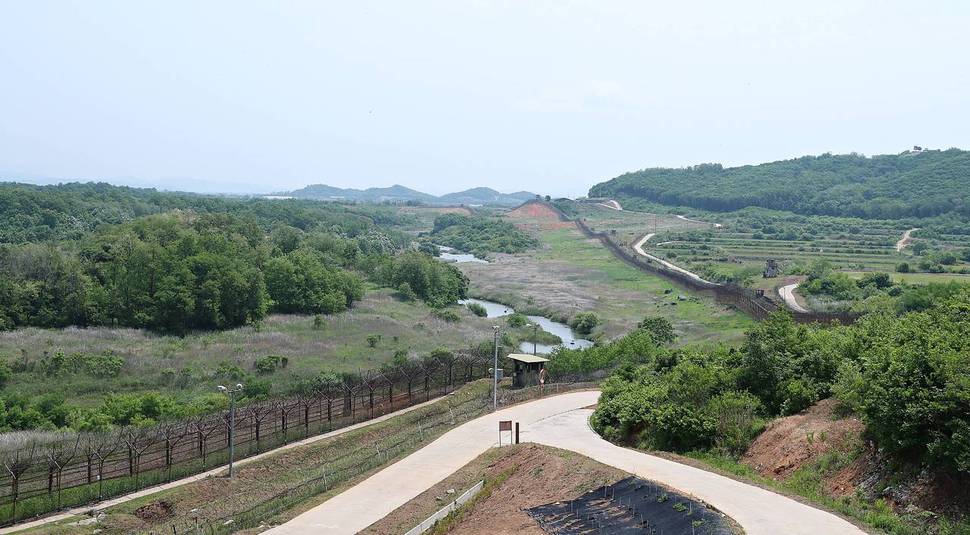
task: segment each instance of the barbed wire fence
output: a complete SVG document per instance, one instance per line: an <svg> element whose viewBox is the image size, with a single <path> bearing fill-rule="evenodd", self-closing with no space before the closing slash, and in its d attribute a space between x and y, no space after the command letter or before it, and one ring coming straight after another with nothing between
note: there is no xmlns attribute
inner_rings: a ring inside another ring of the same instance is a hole
<svg viewBox="0 0 970 535"><path fill-rule="evenodd" d="M490 394L456 402L444 400L429 407L427 411L416 419L415 426L406 426L380 437L356 443L354 448L333 456L327 456L325 461L300 470L300 481L282 488L261 488L258 481L249 481L246 494L237 494L228 511L225 503L194 511L193 518L169 524L145 532L153 535L225 534L261 525L265 520L281 513L314 496L328 492L353 479L380 467L430 441L447 430L491 411L492 399ZM563 392L593 388L598 384L594 382L579 381L584 376L573 375L558 377L559 381L544 386L500 391L498 402L501 407Z"/></svg>
<svg viewBox="0 0 970 535"><path fill-rule="evenodd" d="M51 512L92 503L223 466L228 462L229 428L228 410L147 427L129 426L105 432L59 433L17 433L8 437L0 447L0 527ZM356 374L344 374L336 381L293 397L254 402L237 407L233 432L236 457L241 459L293 442L365 421L448 394L469 381L486 376L491 362L488 356L469 353L448 353Z"/></svg>

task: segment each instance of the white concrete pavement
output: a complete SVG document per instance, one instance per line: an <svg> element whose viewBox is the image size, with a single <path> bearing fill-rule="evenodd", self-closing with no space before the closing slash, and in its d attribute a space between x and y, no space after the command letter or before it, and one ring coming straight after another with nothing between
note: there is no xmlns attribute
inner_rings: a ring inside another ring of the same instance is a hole
<svg viewBox="0 0 970 535"><path fill-rule="evenodd" d="M456 471L495 444L499 419L521 422L523 439L574 451L627 472L662 483L708 502L739 522L748 535L810 535L829 534L864 535L863 531L839 517L772 492L719 475L640 452L619 447L600 438L588 425L589 409L582 409L596 403L600 392L586 391L554 396L508 408L461 425L420 450L372 476L359 484L284 524L265 532L274 535L309 534L353 534L377 521Z"/></svg>
<svg viewBox="0 0 970 535"><path fill-rule="evenodd" d="M600 392L586 391L552 396L510 407L468 422L448 432L423 448L375 474L357 485L283 524L263 533L275 535L310 534L353 534L374 523L464 466L498 443L498 421L512 420L527 428L547 417L595 404ZM507 432L504 440L509 440Z"/></svg>
<svg viewBox="0 0 970 535"><path fill-rule="evenodd" d="M748 535L826 535L830 534L865 535L864 531L838 516L809 506L773 492L703 470L637 451L617 446L603 439L588 426L588 419L593 411L581 409L553 416L523 430L522 439L576 452L621 470L650 480L657 481L709 503L739 523Z"/></svg>
<svg viewBox="0 0 970 535"><path fill-rule="evenodd" d="M794 292L800 284L799 282L785 285L778 288L778 293L788 307L797 312L804 313L809 313L809 310L799 304L795 296Z"/></svg>

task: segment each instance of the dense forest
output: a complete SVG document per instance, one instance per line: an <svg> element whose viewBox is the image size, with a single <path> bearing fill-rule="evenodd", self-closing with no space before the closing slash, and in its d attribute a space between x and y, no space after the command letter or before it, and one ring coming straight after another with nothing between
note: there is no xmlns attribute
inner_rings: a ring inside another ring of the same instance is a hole
<svg viewBox="0 0 970 535"><path fill-rule="evenodd" d="M670 206L679 206L722 212L739 210L748 207L759 207L805 214L889 219L933 217L949 213L970 218L970 152L954 149L942 151L918 151L868 157L856 154L808 156L790 160L730 168L725 168L719 164L704 164L680 169L651 168L625 174L590 188L589 197L615 197L634 202L638 199Z"/></svg>
<svg viewBox="0 0 970 535"><path fill-rule="evenodd" d="M260 322L269 312L323 314L341 312L363 297L365 280L414 292L414 296L436 306L448 305L463 296L468 283L458 270L420 253L405 253L411 240L387 226L397 215L372 207L362 214L340 205L310 201L235 200L119 188L102 184L70 185L59 187L4 187L5 217L12 223L4 229L24 243L0 245L0 330L24 326L51 327L105 325L141 328L178 333L199 329L222 329ZM39 220L32 211L42 205L44 214ZM170 212L140 216L167 208Z"/></svg>
<svg viewBox="0 0 970 535"><path fill-rule="evenodd" d="M190 210L196 213L228 213L253 219L265 229L281 224L305 230L312 228L338 229L339 233L354 236L371 231L375 226L401 223L401 217L390 209L373 206L353 206L304 200L280 200L239 198L167 192L97 183L73 183L45 186L0 182L0 243L20 243L79 239L100 225L124 223L139 217L175 210Z"/></svg>
<svg viewBox="0 0 970 535"><path fill-rule="evenodd" d="M468 216L452 213L441 215L435 218L433 229L428 238L435 244L451 247L461 251L474 253L479 256L494 252L509 253L517 253L538 246L538 240L521 230L511 223L498 219L481 216Z"/></svg>

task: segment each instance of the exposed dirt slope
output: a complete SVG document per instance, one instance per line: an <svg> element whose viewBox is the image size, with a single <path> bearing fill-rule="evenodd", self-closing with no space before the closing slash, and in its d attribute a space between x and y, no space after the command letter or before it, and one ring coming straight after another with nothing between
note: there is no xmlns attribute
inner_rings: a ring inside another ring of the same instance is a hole
<svg viewBox="0 0 970 535"><path fill-rule="evenodd" d="M525 513L524 509L560 500L571 499L597 487L614 482L626 476L623 472L596 462L577 454L533 444L519 446L515 453L499 460L488 469L488 474L495 475L514 469L514 473L490 496L479 503L473 509L451 533L462 535L485 535L496 534L543 535L543 531L534 520Z"/></svg>
<svg viewBox="0 0 970 535"><path fill-rule="evenodd" d="M837 402L831 399L822 401L799 414L775 420L751 445L741 461L758 471L761 475L778 480L785 480L804 467L819 472L823 491L834 499L859 495L869 500L883 499L899 512L918 518L932 518L928 511L960 517L970 510L970 478L948 474L925 467L903 466L889 459L864 437L865 426L859 419L852 417L839 417L836 411ZM819 469L819 463L829 454L837 454L842 462L828 463L829 469ZM933 526L929 523L928 528L932 532Z"/></svg>
<svg viewBox="0 0 970 535"><path fill-rule="evenodd" d="M767 477L782 479L787 477L797 470L814 462L824 453L834 450L844 452L857 448L860 444L864 424L856 418L835 418L834 411L837 401L829 399L820 402L800 414L775 420L750 446L742 461Z"/></svg>
<svg viewBox="0 0 970 535"><path fill-rule="evenodd" d="M540 230L544 230L575 227L574 223L567 221L561 221L557 212L549 207L543 204L535 202L529 202L507 213L506 217L513 220L520 220L519 226L533 226Z"/></svg>

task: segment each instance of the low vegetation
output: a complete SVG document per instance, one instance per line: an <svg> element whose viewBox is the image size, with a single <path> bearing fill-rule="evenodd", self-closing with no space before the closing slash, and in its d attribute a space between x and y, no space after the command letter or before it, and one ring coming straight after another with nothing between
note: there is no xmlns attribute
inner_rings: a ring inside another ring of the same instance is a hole
<svg viewBox="0 0 970 535"><path fill-rule="evenodd" d="M484 257L489 253L518 253L537 246L538 241L509 222L499 219L480 216L468 216L456 213L449 213L435 217L433 229L427 239L438 245L448 246L461 251L470 252L480 257Z"/></svg>

